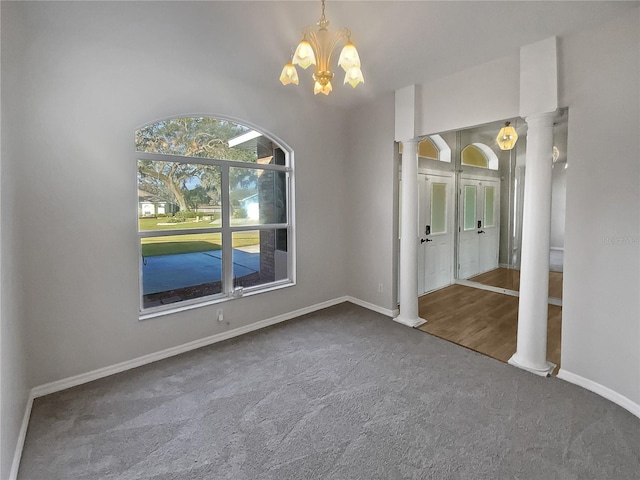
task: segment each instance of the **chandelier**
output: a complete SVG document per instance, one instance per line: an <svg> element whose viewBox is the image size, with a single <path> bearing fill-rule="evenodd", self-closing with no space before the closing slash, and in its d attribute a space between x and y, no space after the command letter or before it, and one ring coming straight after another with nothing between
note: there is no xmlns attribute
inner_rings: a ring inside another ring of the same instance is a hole
<svg viewBox="0 0 640 480"><path fill-rule="evenodd" d="M299 80L295 64L306 70L310 65L315 65L315 71L313 75L314 82L314 94L322 93L327 96L332 90L332 82L334 74L330 69L331 56L338 43L346 38L346 42L339 57L338 65L346 72L343 84L349 84L354 88L360 83L364 83L360 59L357 51L350 39L351 31L343 27L332 34L327 29L329 22L325 16L325 0L322 0L322 14L320 19L317 23L318 28L310 26L303 31L303 37L296 49L291 61L285 65L280 76L280 80L283 85L293 84L298 86Z"/></svg>

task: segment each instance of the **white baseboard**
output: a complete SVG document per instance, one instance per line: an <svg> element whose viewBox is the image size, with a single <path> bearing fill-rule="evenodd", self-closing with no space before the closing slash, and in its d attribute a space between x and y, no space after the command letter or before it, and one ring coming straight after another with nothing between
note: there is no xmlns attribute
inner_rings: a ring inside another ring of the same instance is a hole
<svg viewBox="0 0 640 480"><path fill-rule="evenodd" d="M17 480L18 471L21 459L30 417L31 414L34 397L32 393L30 393L27 402L23 419L18 436L16 447L8 480Z"/></svg>
<svg viewBox="0 0 640 480"><path fill-rule="evenodd" d="M345 300L360 306L364 308L368 309L392 318L397 316L399 312L399 309L390 310L360 299L349 296L344 297Z"/></svg>
<svg viewBox="0 0 640 480"><path fill-rule="evenodd" d="M498 267L499 266L501 268L509 269L520 270L518 269L514 269L513 266L507 263L499 263Z"/></svg>
<svg viewBox="0 0 640 480"><path fill-rule="evenodd" d="M355 304L390 317L397 316L397 310L390 310L350 296L343 296L290 312L234 329L163 350L113 365L35 387L31 390L32 397L36 398L83 384L118 373L184 353L266 327L326 308L348 301Z"/></svg>
<svg viewBox="0 0 640 480"><path fill-rule="evenodd" d="M342 303L347 301L392 318L398 315L398 309L392 310L349 296L343 296L290 312L211 336L113 365L57 381L52 382L33 388L28 399L17 443L9 480L16 480L26 435L33 402L35 398L63 390L170 357L222 341L326 308ZM627 398L603 386L584 378L561 369L557 377L592 391L621 406L640 418L640 406Z"/></svg>
<svg viewBox="0 0 640 480"><path fill-rule="evenodd" d="M640 405L634 402L628 398L600 384L561 368L557 376L556 377L579 386L593 392L618 405L627 410L640 419Z"/></svg>
<svg viewBox="0 0 640 480"><path fill-rule="evenodd" d="M207 337L184 344L113 365L38 386L33 388L30 392L25 411L8 480L16 480L21 458L34 399L46 395L60 391L131 369L148 364L219 342L285 321L348 301L372 310L393 317L393 312L352 297L343 296L257 322L225 332Z"/></svg>
<svg viewBox="0 0 640 480"><path fill-rule="evenodd" d="M113 365L38 386L32 389L32 397L36 398L83 384L118 373L184 353L266 327L351 300L346 296L323 302L257 322L170 348Z"/></svg>

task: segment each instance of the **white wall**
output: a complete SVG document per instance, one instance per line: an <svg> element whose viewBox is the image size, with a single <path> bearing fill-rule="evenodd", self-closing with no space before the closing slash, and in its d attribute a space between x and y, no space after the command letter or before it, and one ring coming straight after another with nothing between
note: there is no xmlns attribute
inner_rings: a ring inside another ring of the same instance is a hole
<svg viewBox="0 0 640 480"><path fill-rule="evenodd" d="M345 289L345 157L344 114L323 106L311 95L300 96L271 81L272 90L259 90L242 84L224 64L216 62L216 34L205 17L217 14L215 3L194 4L192 11L177 3L10 3L3 3L3 27L10 25L21 34L3 36L3 120L14 125L7 161L14 171L15 200L12 210L20 243L15 246L26 291L25 311L30 387L104 367L344 295ZM185 113L223 114L254 123L287 142L295 150L297 233L297 286L224 303L225 322L217 323L214 313L217 305L138 322L138 260L136 174L133 134L136 127L160 118Z"/></svg>
<svg viewBox="0 0 640 480"><path fill-rule="evenodd" d="M348 129L349 139L347 169L348 196L346 212L349 231L347 266L347 293L352 296L394 311L395 271L397 236L395 210L397 206L397 165L394 161L394 113L395 103L393 94L389 94L365 106L349 112ZM383 293L377 292L380 282L383 287Z"/></svg>
<svg viewBox="0 0 640 480"><path fill-rule="evenodd" d="M519 55L511 55L494 60L420 86L419 90L421 99L417 135L435 134L452 130L457 130L495 121L518 116L519 100Z"/></svg>
<svg viewBox="0 0 640 480"><path fill-rule="evenodd" d="M640 81L640 12L637 8L623 17L594 29L560 40L561 104L569 106L568 154L564 275L562 351L562 369L601 384L640 405L640 307L638 296L640 289L640 159Z"/></svg>

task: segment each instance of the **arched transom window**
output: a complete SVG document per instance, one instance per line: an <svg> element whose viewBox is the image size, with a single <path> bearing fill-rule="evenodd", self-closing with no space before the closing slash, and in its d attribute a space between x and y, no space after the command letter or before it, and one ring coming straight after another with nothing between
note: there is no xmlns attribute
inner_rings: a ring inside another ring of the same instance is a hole
<svg viewBox="0 0 640 480"><path fill-rule="evenodd" d="M440 135L431 135L424 138L417 143L417 151L418 157L450 163L451 161L451 149ZM403 154L403 146L401 141L399 144L399 153Z"/></svg>
<svg viewBox="0 0 640 480"><path fill-rule="evenodd" d="M485 144L479 143L473 143L463 148L461 152L461 164L464 165L489 169L494 170L498 170L499 166L499 161L497 156L493 150Z"/></svg>

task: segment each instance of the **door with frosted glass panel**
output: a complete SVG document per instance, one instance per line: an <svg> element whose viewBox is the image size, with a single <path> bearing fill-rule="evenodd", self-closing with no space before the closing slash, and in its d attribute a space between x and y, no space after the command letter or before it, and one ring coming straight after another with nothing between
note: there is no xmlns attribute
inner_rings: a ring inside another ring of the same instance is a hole
<svg viewBox="0 0 640 480"><path fill-rule="evenodd" d="M498 264L499 240L499 180L494 180L467 178L461 178L459 194L459 227L458 278L465 279L497 268Z"/></svg>
<svg viewBox="0 0 640 480"><path fill-rule="evenodd" d="M419 294L423 294L451 284L452 280L454 223L453 206L453 177L430 174L419 174L419 222L420 244L418 252L418 286Z"/></svg>
<svg viewBox="0 0 640 480"><path fill-rule="evenodd" d="M480 250L479 255L479 273L483 273L497 268L498 266L500 236L499 231L499 183L483 181L479 185L481 193L481 205L483 222L481 230L482 232L479 236L480 241L479 246Z"/></svg>

